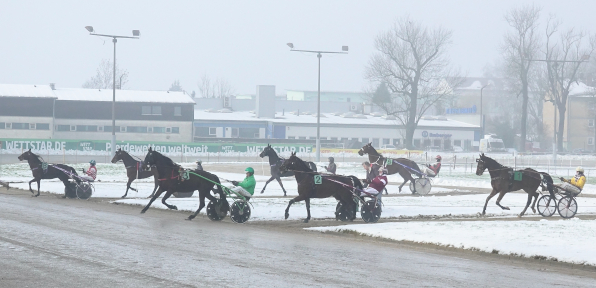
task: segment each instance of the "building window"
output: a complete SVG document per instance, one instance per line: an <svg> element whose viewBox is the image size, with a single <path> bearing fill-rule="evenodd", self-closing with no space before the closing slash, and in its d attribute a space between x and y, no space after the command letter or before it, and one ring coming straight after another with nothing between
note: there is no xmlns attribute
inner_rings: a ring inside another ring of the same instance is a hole
<svg viewBox="0 0 596 288"><path fill-rule="evenodd" d="M142 106L142 115L151 115L151 106Z"/></svg>
<svg viewBox="0 0 596 288"><path fill-rule="evenodd" d="M174 116L182 116L181 113L182 115L181 111L181 107L174 107Z"/></svg>
<svg viewBox="0 0 596 288"><path fill-rule="evenodd" d="M132 133L147 133L148 130L146 126L127 126L126 129L127 132Z"/></svg>
<svg viewBox="0 0 596 288"><path fill-rule="evenodd" d="M588 126L590 127L594 127L594 119L589 119L588 122Z"/></svg>
<svg viewBox="0 0 596 288"><path fill-rule="evenodd" d="M383 145L387 145L390 144L390 139L384 138L383 139Z"/></svg>
<svg viewBox="0 0 596 288"><path fill-rule="evenodd" d="M362 141L360 141L364 144L368 144L369 142L369 138L362 138Z"/></svg>
<svg viewBox="0 0 596 288"><path fill-rule="evenodd" d="M26 129L26 130L30 129L29 124L30 123L12 123L12 129L17 129L22 130Z"/></svg>
<svg viewBox="0 0 596 288"><path fill-rule="evenodd" d="M96 128L99 126L95 125L76 125L76 131L83 132L97 132L98 129Z"/></svg>
<svg viewBox="0 0 596 288"><path fill-rule="evenodd" d="M36 130L49 130L49 124L47 123L36 123Z"/></svg>
<svg viewBox="0 0 596 288"><path fill-rule="evenodd" d="M232 127L231 137L234 138L238 138L239 136L239 128L236 128Z"/></svg>
<svg viewBox="0 0 596 288"><path fill-rule="evenodd" d="M587 144L590 145L594 145L594 138L592 137L588 137L587 143L588 142Z"/></svg>
<svg viewBox="0 0 596 288"><path fill-rule="evenodd" d="M6 124L4 122L0 122L0 129L5 129Z"/></svg>
<svg viewBox="0 0 596 288"><path fill-rule="evenodd" d="M164 133L166 132L166 128L164 127L153 127L153 133Z"/></svg>
<svg viewBox="0 0 596 288"><path fill-rule="evenodd" d="M462 147L461 142L461 140L454 140L454 146Z"/></svg>
<svg viewBox="0 0 596 288"><path fill-rule="evenodd" d="M112 132L112 126L104 126L103 129L104 132ZM120 126L115 126L115 130L117 131L120 131Z"/></svg>
<svg viewBox="0 0 596 288"><path fill-rule="evenodd" d="M420 148L420 139L414 139L414 144L413 142L414 147Z"/></svg>
<svg viewBox="0 0 596 288"><path fill-rule="evenodd" d="M306 137L304 136L299 136L298 139L302 140L306 140Z"/></svg>
<svg viewBox="0 0 596 288"><path fill-rule="evenodd" d="M288 136L287 140L288 139L295 139L295 136Z"/></svg>
<svg viewBox="0 0 596 288"><path fill-rule="evenodd" d="M70 131L70 125L57 125L56 127L56 131Z"/></svg>
<svg viewBox="0 0 596 288"><path fill-rule="evenodd" d="M179 134L179 127L172 127L171 132L171 133L175 134Z"/></svg>
<svg viewBox="0 0 596 288"><path fill-rule="evenodd" d="M161 106L152 106L152 115L162 115L161 110Z"/></svg>
<svg viewBox="0 0 596 288"><path fill-rule="evenodd" d="M209 135L216 135L216 127L209 127Z"/></svg>
<svg viewBox="0 0 596 288"><path fill-rule="evenodd" d="M433 140L433 146L438 147L442 146L441 145L441 141L440 139L437 139Z"/></svg>

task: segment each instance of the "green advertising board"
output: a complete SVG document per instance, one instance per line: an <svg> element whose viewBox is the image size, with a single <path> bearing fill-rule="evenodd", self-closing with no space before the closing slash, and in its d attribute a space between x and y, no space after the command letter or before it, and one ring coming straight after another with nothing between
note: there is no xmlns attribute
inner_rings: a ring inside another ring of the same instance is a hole
<svg viewBox="0 0 596 288"><path fill-rule="evenodd" d="M150 146L157 151L163 153L182 153L186 154L203 153L215 153L219 152L224 153L240 152L257 153L263 150L266 144L256 143L186 143L154 142L118 141L115 149L121 149L130 153L139 153L146 152ZM52 151L57 152L78 150L76 151L111 151L111 143L106 140L58 140L52 139L48 140L34 139L0 139L0 146L4 153L16 153L30 149L37 151ZM312 145L300 144L271 144L272 148L278 153L296 152L303 153L309 153L313 151Z"/></svg>

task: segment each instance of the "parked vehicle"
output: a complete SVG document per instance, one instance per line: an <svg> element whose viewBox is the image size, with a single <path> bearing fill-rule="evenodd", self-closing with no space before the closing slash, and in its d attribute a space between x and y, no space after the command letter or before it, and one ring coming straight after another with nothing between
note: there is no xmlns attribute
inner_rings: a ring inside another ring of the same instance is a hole
<svg viewBox="0 0 596 288"><path fill-rule="evenodd" d="M502 140L502 139L497 138L495 134L484 135L484 139L481 139L480 142L479 151L482 152L505 152L507 151Z"/></svg>

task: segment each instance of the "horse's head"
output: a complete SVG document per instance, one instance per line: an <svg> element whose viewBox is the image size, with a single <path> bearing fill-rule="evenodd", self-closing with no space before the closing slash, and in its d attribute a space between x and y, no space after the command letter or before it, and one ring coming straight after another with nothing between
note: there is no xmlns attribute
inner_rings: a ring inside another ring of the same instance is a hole
<svg viewBox="0 0 596 288"><path fill-rule="evenodd" d="M153 150L150 146L143 162L146 166L145 168L147 171L149 167L156 165L158 154L155 150L154 152Z"/></svg>
<svg viewBox="0 0 596 288"><path fill-rule="evenodd" d="M25 160L29 161L31 159L35 159L36 157L36 155L30 151L32 150L30 149L27 151L26 151L19 156L18 157L19 161L23 161Z"/></svg>
<svg viewBox="0 0 596 288"><path fill-rule="evenodd" d="M273 150L273 149L269 143L262 151L262 152L258 155L262 158L266 156L269 156L271 151Z"/></svg>
<svg viewBox="0 0 596 288"><path fill-rule="evenodd" d="M111 161L112 163L116 163L121 160L122 160L123 152L120 147L115 153L113 159Z"/></svg>
<svg viewBox="0 0 596 288"><path fill-rule="evenodd" d="M299 163L303 161L296 156L296 152L292 152L290 157L287 159L280 165L279 169L281 173L284 173L290 170L298 170L300 166Z"/></svg>
<svg viewBox="0 0 596 288"><path fill-rule="evenodd" d="M365 145L358 151L358 153L360 156L364 156L364 154L368 154L370 151L371 153L372 145L373 144L369 143Z"/></svg>
<svg viewBox="0 0 596 288"><path fill-rule="evenodd" d="M487 167L486 166L484 153L482 153L479 159L476 159L477 165L476 175L481 176L482 176Z"/></svg>

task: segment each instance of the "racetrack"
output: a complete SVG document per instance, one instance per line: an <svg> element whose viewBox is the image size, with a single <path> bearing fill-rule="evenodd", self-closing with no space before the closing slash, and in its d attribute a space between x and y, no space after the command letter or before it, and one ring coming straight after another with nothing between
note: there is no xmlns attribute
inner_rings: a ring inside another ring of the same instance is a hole
<svg viewBox="0 0 596 288"><path fill-rule="evenodd" d="M441 249L430 246L399 243L349 235L326 234L304 231L305 226L297 221L231 223L229 219L222 222L213 222L202 216L193 221L182 220L188 213L152 209L145 215L139 214L140 207L110 204L104 200L84 201L59 198L55 195L43 193L39 198L32 198L24 190L2 190L0 192L0 235L1 287L126 287L233 286L274 287L303 286L382 287L395 286L480 287L494 286L505 287L516 286L527 287L559 285L573 287L592 287L596 284L595 271L571 265L552 265L532 260L527 260L469 252ZM320 221L329 226L333 221ZM315 221L310 225L322 225Z"/></svg>

